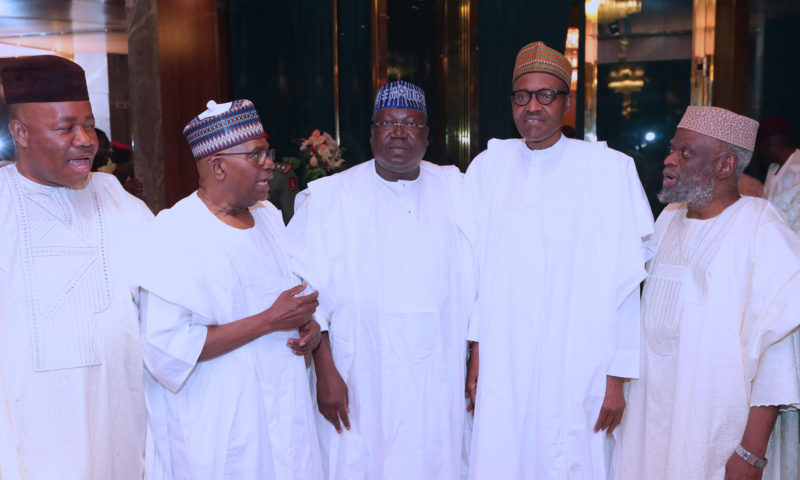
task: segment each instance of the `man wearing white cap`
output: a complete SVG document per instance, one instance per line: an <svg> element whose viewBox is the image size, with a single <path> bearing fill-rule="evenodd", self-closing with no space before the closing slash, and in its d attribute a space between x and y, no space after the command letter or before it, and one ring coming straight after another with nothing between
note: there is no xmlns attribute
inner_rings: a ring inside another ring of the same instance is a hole
<svg viewBox="0 0 800 480"><path fill-rule="evenodd" d="M753 152L758 122L720 108L690 106L679 124L664 163L664 183L658 199L669 204L657 219L655 237L659 249L649 268L642 299L643 336L641 377L631 382L628 408L622 424L621 479L718 479L761 478L767 445L780 405L797 406L800 402L800 384L796 367L797 351L791 335L800 322L800 242L771 203L759 198L738 196L737 183Z"/></svg>
<svg viewBox="0 0 800 480"><path fill-rule="evenodd" d="M476 157L465 174L479 233L476 237L480 277L478 302L479 342L473 345L468 388L476 404L469 477L476 479L606 479L613 441L624 407L623 380L639 376L639 285L645 276L645 240L652 232L652 215L631 158L604 145L566 138L561 134L562 119L572 105L569 87L572 66L562 54L537 41L520 49L515 66L510 97L515 124L522 138L490 141L487 150Z"/></svg>
<svg viewBox="0 0 800 480"><path fill-rule="evenodd" d="M375 159L338 174L314 181L297 196L295 214L289 225L295 271L320 291L320 305L315 317L328 328L314 357L317 378L318 426L327 478L341 480L411 479L450 480L460 478L464 425L464 384L468 315L474 295L470 249L463 232L460 211L461 173L453 166L442 167L422 160L427 146L428 127L424 93L419 87L400 80L380 87L376 97L370 141Z"/></svg>
<svg viewBox="0 0 800 480"><path fill-rule="evenodd" d="M0 168L0 317L0 475L1 479L140 480L144 469L145 415L141 346L138 333L137 289L131 287L127 257L140 231L152 220L152 214L143 202L127 193L112 175L89 172L98 144L83 68L65 58L45 55L22 58L8 64L0 74L10 115L9 129L16 145L16 164Z"/></svg>
<svg viewBox="0 0 800 480"><path fill-rule="evenodd" d="M272 157L260 120L252 103L245 99L224 104L208 103L208 108L183 129L197 163L200 189L159 214L144 235L135 279L142 288L141 318L148 415L148 431L146 479L316 480L323 477L304 356L319 344L319 325L311 318L317 304L317 293L302 295L306 287L290 273L281 213L266 201L273 166Z"/></svg>

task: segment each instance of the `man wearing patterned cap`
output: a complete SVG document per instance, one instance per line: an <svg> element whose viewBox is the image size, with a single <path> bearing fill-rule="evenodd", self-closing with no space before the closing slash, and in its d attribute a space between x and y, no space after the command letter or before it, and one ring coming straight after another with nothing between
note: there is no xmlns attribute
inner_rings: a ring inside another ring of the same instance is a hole
<svg viewBox="0 0 800 480"><path fill-rule="evenodd" d="M623 421L620 474L622 479L761 479L768 440L778 413L778 405L797 406L800 402L800 385L796 364L798 353L792 337L800 319L800 240L785 224L778 210L765 199L738 196L736 182L752 156L758 122L720 108L690 106L679 124L664 163L664 179L659 199L668 205L655 222L656 257L650 262L642 299L642 371L639 379L631 382L628 408Z"/></svg>
<svg viewBox="0 0 800 480"><path fill-rule="evenodd" d="M148 413L147 478L315 480L323 477L304 356L319 344L319 326L311 317L317 305L317 293L301 294L307 288L289 270L284 227L280 212L266 201L274 162L254 105L245 99L224 104L208 103L208 108L183 129L197 163L200 189L158 215L143 237L136 278L142 289L141 317Z"/></svg>
<svg viewBox="0 0 800 480"><path fill-rule="evenodd" d="M7 65L0 74L10 115L9 129L16 145L16 164L0 169L0 236L5 241L0 256L0 478L63 479L141 479L145 436L145 412L136 295L131 287L126 259L134 238L153 217L143 202L127 193L112 175L89 172L98 144L83 69L67 59L49 55L23 58Z"/></svg>
<svg viewBox="0 0 800 480"><path fill-rule="evenodd" d="M561 133L563 115L573 106L569 90L571 66L562 54L537 41L522 48L515 63L511 97L512 111L521 139L490 140L488 148L471 163L466 178L478 232L475 237L480 275L477 315L479 343L473 344L467 390L476 403L470 469L470 478L606 479L612 436L624 410L623 380L639 376L639 284L645 275L645 243L652 230L652 215L631 158L600 144L565 138Z"/></svg>
<svg viewBox="0 0 800 480"><path fill-rule="evenodd" d="M346 480L434 479L445 480L460 478L465 414L457 405L463 404L468 315L474 294L470 248L462 229L460 190L463 176L454 166L441 167L422 160L429 141L424 92L416 86L401 80L382 86L377 93L370 138L374 159L335 175L310 182L308 189L297 196L295 214L289 225L290 243L296 271L321 293L316 319L328 328L314 357L319 412L318 426L327 478Z"/></svg>

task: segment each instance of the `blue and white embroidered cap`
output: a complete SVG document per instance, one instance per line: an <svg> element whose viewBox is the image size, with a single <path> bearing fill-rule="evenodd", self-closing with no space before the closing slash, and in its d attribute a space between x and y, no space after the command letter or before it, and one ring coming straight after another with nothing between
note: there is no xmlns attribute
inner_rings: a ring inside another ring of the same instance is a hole
<svg viewBox="0 0 800 480"><path fill-rule="evenodd" d="M194 158L198 159L252 139L266 136L264 130L254 106L249 100L242 99L222 104L218 104L212 100L207 103L207 109L188 123L183 132L191 148Z"/></svg>
<svg viewBox="0 0 800 480"><path fill-rule="evenodd" d="M389 108L412 109L421 111L427 117L425 93L420 87L405 81L400 80L388 83L380 87L376 95L373 114L373 119L378 111Z"/></svg>

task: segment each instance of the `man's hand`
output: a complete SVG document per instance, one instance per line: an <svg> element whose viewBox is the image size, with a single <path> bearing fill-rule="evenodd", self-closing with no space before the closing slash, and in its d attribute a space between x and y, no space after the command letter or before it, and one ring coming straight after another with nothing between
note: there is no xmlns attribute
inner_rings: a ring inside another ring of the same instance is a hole
<svg viewBox="0 0 800 480"><path fill-rule="evenodd" d="M340 422L340 418L346 429L350 430L349 416L349 400L347 387L337 369L335 367L322 370L324 371L317 370L317 393L318 407L320 412L335 428L337 433L341 434L342 430Z"/></svg>
<svg viewBox="0 0 800 480"><path fill-rule="evenodd" d="M725 475L725 480L760 480L762 477L763 469L760 469L753 466L744 461L739 455L734 452L726 464Z"/></svg>
<svg viewBox="0 0 800 480"><path fill-rule="evenodd" d="M741 446L747 451L760 458L765 456L769 439L779 413L779 406L751 406L749 412L741 442ZM725 480L740 480L761 479L763 470L750 465L734 452L726 464Z"/></svg>
<svg viewBox="0 0 800 480"><path fill-rule="evenodd" d="M321 337L320 332L320 326L316 321L312 320L299 328L300 338L293 338L288 340L287 344L295 354L303 356L311 352L319 345Z"/></svg>
<svg viewBox="0 0 800 480"><path fill-rule="evenodd" d="M123 188L127 191L135 196L140 197L142 194L144 186L143 182L140 179L133 177L128 176L123 184Z"/></svg>
<svg viewBox="0 0 800 480"><path fill-rule="evenodd" d="M602 430L606 430L608 435L611 435L616 427L620 424L626 404L623 391L623 378L607 375L606 392L599 416L594 427L594 432L596 433Z"/></svg>
<svg viewBox="0 0 800 480"><path fill-rule="evenodd" d="M271 306L264 313L268 316L271 331L285 331L299 329L313 320L312 316L316 309L319 303L317 299L319 293L315 291L310 294L302 296L297 296L306 289L307 285L305 282L282 292Z"/></svg>
<svg viewBox="0 0 800 480"><path fill-rule="evenodd" d="M467 407L467 412L474 412L476 401L477 387L479 367L479 343L475 341L472 345L470 356L467 367L467 374L465 392L465 398L470 398L470 403Z"/></svg>

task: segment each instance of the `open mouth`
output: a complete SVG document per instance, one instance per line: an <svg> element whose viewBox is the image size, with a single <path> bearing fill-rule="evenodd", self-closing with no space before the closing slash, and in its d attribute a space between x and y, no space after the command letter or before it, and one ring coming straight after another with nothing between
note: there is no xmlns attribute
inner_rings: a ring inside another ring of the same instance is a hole
<svg viewBox="0 0 800 480"><path fill-rule="evenodd" d="M271 176L260 179L256 181L256 185L261 186L259 187L264 187L268 188L269 186L269 182L272 178L272 176Z"/></svg>
<svg viewBox="0 0 800 480"><path fill-rule="evenodd" d="M92 160L87 157L82 158L77 158L69 160L68 164L71 168L77 172L82 173L86 173L91 170Z"/></svg>
<svg viewBox="0 0 800 480"><path fill-rule="evenodd" d="M678 182L678 178L672 174L664 173L663 176L662 186L668 188L674 187Z"/></svg>

